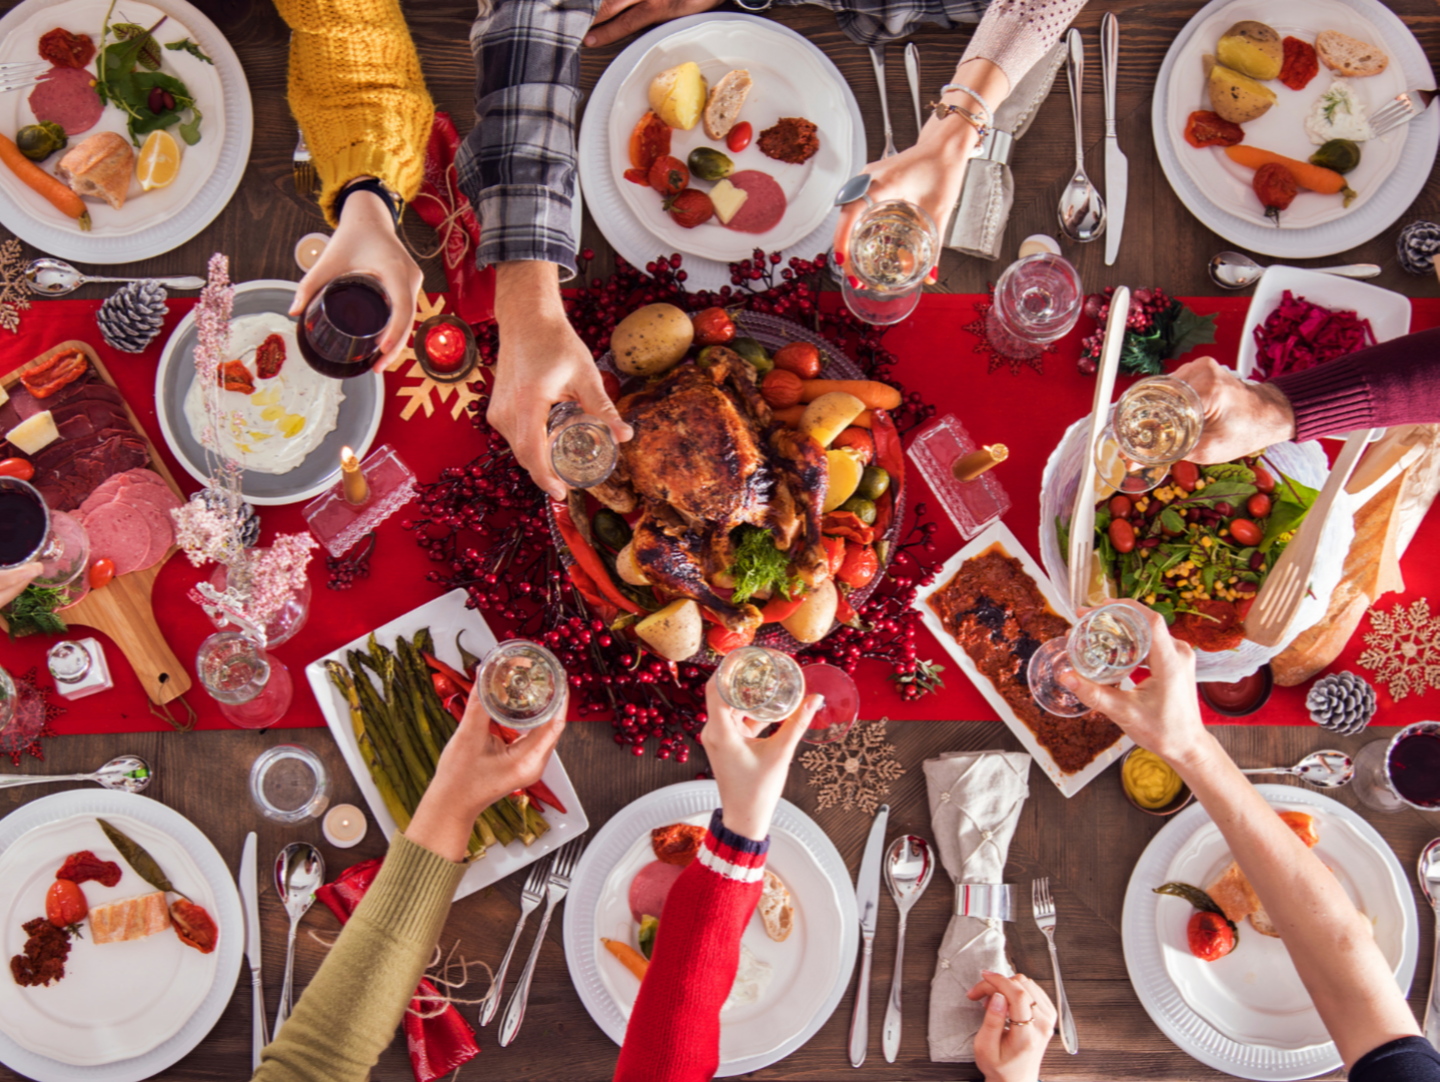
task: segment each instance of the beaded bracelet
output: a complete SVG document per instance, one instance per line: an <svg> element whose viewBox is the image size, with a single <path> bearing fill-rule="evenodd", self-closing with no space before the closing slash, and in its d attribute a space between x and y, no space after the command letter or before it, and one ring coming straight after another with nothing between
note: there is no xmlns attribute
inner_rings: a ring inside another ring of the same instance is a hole
<svg viewBox="0 0 1440 1082"><path fill-rule="evenodd" d="M942 87L941 94L953 91L961 92L968 95L984 110L987 124L994 124L994 111L983 96L964 84L957 84L951 83Z"/></svg>

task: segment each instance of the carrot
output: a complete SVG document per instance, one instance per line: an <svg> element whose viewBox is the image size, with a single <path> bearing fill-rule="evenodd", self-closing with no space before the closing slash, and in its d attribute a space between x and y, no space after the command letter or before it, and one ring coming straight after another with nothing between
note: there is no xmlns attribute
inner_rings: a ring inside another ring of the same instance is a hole
<svg viewBox="0 0 1440 1082"><path fill-rule="evenodd" d="M607 950L639 979L643 981L650 963L641 954L627 944L602 937L601 941Z"/></svg>
<svg viewBox="0 0 1440 1082"><path fill-rule="evenodd" d="M1299 185L1310 190L1324 194L1340 194L1348 188L1344 177L1338 172L1304 161L1294 159L1247 144L1238 144L1224 148L1225 154L1239 165L1255 170L1268 163L1278 164L1290 171Z"/></svg>
<svg viewBox="0 0 1440 1082"><path fill-rule="evenodd" d="M17 178L67 216L77 220L82 231L89 231L91 222L86 208L80 197L62 182L48 174L20 152L14 141L0 134L0 159Z"/></svg>
<svg viewBox="0 0 1440 1082"><path fill-rule="evenodd" d="M772 409L772 414L777 421L791 428L798 427L806 405L800 404L791 406ZM849 423L853 426L868 429L872 428L874 415L872 411L867 409Z"/></svg>
<svg viewBox="0 0 1440 1082"><path fill-rule="evenodd" d="M850 393L861 400L869 409L896 409L901 405L902 399L900 392L889 385L878 381L860 380L836 380L815 379L802 382L801 403L808 403L824 394L837 391Z"/></svg>

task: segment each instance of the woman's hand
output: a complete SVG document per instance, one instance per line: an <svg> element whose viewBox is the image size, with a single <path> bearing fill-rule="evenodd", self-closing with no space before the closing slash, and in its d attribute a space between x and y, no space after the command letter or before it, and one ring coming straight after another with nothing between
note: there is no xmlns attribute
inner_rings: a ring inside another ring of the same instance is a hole
<svg viewBox="0 0 1440 1082"><path fill-rule="evenodd" d="M982 1071L987 1082L1036 1082L1044 1053L1054 1033L1057 1011L1047 994L1030 978L1021 974L1010 977L986 971L982 980L966 994L971 1001L987 1000L983 1022L974 1039L975 1063Z"/></svg>
<svg viewBox="0 0 1440 1082"><path fill-rule="evenodd" d="M398 237L390 209L382 199L370 190L350 194L343 207L339 225L315 265L299 282L289 314L299 318L314 296L335 278L347 273L360 272L372 274L380 281L392 304L392 316L380 341L381 355L372 368L383 372L395 359L404 347L414 322L418 293L423 281L422 273Z"/></svg>
<svg viewBox="0 0 1440 1082"><path fill-rule="evenodd" d="M0 607L7 605L17 597L41 571L44 566L38 561L34 561L8 570L0 571Z"/></svg>
<svg viewBox="0 0 1440 1082"><path fill-rule="evenodd" d="M1233 370L1208 357L1182 365L1171 374L1190 385L1200 398L1204 408L1204 425L1201 437L1188 459L1201 464L1221 463L1263 451L1266 447L1292 439L1295 431L1294 413L1286 396L1272 384L1261 384L1242 380Z"/></svg>
<svg viewBox="0 0 1440 1082"><path fill-rule="evenodd" d="M725 828L757 842L767 837L772 816L783 791L792 757L812 718L824 703L823 695L809 695L773 736L761 739L758 735L769 723L752 721L724 702L717 689L717 676L712 676L706 686L707 719L700 738L719 788Z"/></svg>
<svg viewBox="0 0 1440 1082"><path fill-rule="evenodd" d="M584 41L585 47L599 47L618 41L643 27L710 10L718 5L721 0L604 0Z"/></svg>

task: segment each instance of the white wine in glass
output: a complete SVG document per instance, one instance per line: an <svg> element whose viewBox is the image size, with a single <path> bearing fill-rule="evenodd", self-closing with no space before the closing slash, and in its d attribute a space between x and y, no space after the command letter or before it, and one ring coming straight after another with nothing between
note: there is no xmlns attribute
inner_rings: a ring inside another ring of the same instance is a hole
<svg viewBox="0 0 1440 1082"><path fill-rule="evenodd" d="M1096 456L1101 478L1123 493L1134 494L1150 491L1163 479L1172 464L1185 458L1197 445L1203 430L1204 410L1198 394L1185 382L1170 376L1155 376L1137 382L1122 395L1112 412L1110 425L1097 443Z"/></svg>
<svg viewBox="0 0 1440 1082"><path fill-rule="evenodd" d="M717 689L726 703L755 721L778 722L785 720L799 707L805 692L805 677L802 669L792 657L780 651L762 647L749 646L735 650L726 656L717 670Z"/></svg>
<svg viewBox="0 0 1440 1082"><path fill-rule="evenodd" d="M1112 685L1118 683L1145 660L1152 644L1150 626L1138 605L1122 602L1109 602L1090 611L1075 624L1068 635L1054 638L1042 645L1030 659L1027 676L1032 696L1043 709L1056 716L1075 717L1089 712L1089 708L1057 680L1064 672L1073 671L1095 683Z"/></svg>

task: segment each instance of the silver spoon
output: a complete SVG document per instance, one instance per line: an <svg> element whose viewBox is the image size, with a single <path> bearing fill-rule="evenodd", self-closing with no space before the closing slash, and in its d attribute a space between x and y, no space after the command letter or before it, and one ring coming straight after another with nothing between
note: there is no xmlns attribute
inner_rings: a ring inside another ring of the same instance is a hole
<svg viewBox="0 0 1440 1082"><path fill-rule="evenodd" d="M153 775L149 766L143 759L133 755L122 755L111 760L92 773L61 775L11 775L0 777L0 788L34 784L45 784L69 781L84 781L95 782L108 789L136 793L142 792L149 784Z"/></svg>
<svg viewBox="0 0 1440 1082"><path fill-rule="evenodd" d="M88 283L119 283L150 280L170 289L187 290L197 290L205 287L206 279L192 276L180 276L145 278L121 278L85 275L76 268L62 260L43 256L29 263L22 274L32 293L48 296L59 296L67 294Z"/></svg>
<svg viewBox="0 0 1440 1082"><path fill-rule="evenodd" d="M1432 968L1432 977L1424 1024L1424 1036L1434 1046L1440 1049L1440 837L1431 841L1420 854L1418 865L1418 877L1422 893L1434 910L1437 930L1436 952Z"/></svg>
<svg viewBox="0 0 1440 1082"><path fill-rule="evenodd" d="M1306 756L1292 767L1259 768L1242 769L1242 774L1288 775L1300 777L1303 781L1320 788L1337 788L1347 784L1354 778L1355 768L1350 756L1338 750L1321 750Z"/></svg>
<svg viewBox="0 0 1440 1082"><path fill-rule="evenodd" d="M935 862L928 842L923 837L904 835L892 842L887 852L884 865L885 881L899 911L899 928L891 990L882 1031L882 1049L887 1062L894 1063L900 1046L901 1024L901 998L904 944L908 911L926 890L935 870Z"/></svg>
<svg viewBox="0 0 1440 1082"><path fill-rule="evenodd" d="M1072 28L1067 33L1068 57L1067 74L1072 105L1076 144L1076 171L1062 194L1058 210L1060 227L1063 233L1072 240L1084 243L1095 240L1103 234L1106 222L1106 211L1102 197L1086 173L1084 162L1084 147L1082 121L1082 92L1084 69L1084 46L1080 30Z"/></svg>
<svg viewBox="0 0 1440 1082"><path fill-rule="evenodd" d="M313 846L303 842L295 842L286 846L276 859L275 868L276 887L290 920L284 980L279 1006L271 1038L273 1042L291 1012L295 945L300 921L314 902L316 889L324 882L325 875L323 855Z"/></svg>
<svg viewBox="0 0 1440 1082"><path fill-rule="evenodd" d="M1213 282L1220 287L1229 290L1241 290L1258 282L1268 268L1259 264L1248 256L1234 251L1222 251L1209 261L1208 272ZM1381 272L1381 266L1373 264L1355 264L1323 268L1304 268L1314 272L1355 279L1367 279L1377 277Z"/></svg>

